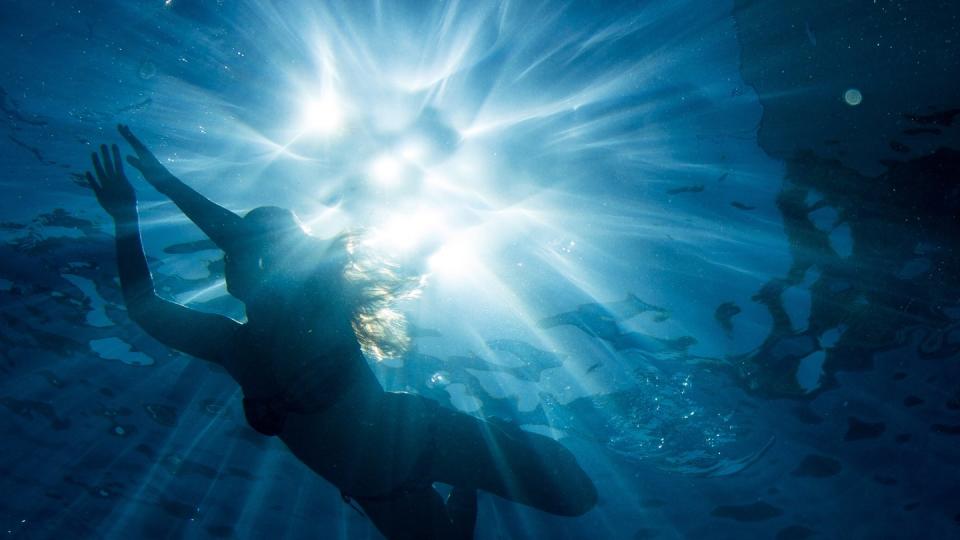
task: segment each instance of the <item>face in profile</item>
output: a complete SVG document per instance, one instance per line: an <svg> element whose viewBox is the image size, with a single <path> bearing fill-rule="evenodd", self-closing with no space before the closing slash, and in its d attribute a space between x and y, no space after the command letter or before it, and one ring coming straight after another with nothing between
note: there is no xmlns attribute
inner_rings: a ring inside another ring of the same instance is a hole
<svg viewBox="0 0 960 540"><path fill-rule="evenodd" d="M225 256L225 277L228 292L248 305L252 303L266 305L279 299L285 289L295 288L299 266L302 266L303 258L298 256L308 243L309 237L292 211L275 207L260 207L249 212L243 219L243 237L236 240Z"/></svg>

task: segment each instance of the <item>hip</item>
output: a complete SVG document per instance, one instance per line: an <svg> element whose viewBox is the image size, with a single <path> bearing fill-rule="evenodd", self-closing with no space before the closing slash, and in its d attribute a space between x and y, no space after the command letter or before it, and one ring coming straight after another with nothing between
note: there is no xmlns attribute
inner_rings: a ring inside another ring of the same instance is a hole
<svg viewBox="0 0 960 540"><path fill-rule="evenodd" d="M374 495L389 491L407 480L413 472L416 464L431 443L432 426L439 404L433 401L414 394L382 392L375 394L345 399L318 413L291 413L282 431L279 435L291 452L309 467L345 492L357 495Z"/></svg>

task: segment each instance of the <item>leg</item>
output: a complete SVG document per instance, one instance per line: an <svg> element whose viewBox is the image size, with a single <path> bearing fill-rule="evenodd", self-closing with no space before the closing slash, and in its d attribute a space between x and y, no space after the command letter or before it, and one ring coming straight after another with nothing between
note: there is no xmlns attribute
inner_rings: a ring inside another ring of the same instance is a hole
<svg viewBox="0 0 960 540"><path fill-rule="evenodd" d="M436 416L433 437L434 444L430 474L431 479L464 488L478 488L550 513L566 516L576 516L585 513L596 504L597 492L592 482L569 451L553 439L540 435L526 432L515 426L500 421L486 422L462 413L439 407Z"/></svg>
<svg viewBox="0 0 960 540"><path fill-rule="evenodd" d="M447 513L452 523L455 534L455 538L469 540L474 538L474 532L477 514L477 493L475 489L454 487L447 499L446 504Z"/></svg>
<svg viewBox="0 0 960 540"><path fill-rule="evenodd" d="M381 533L389 540L471 540L473 536L473 527L476 514L476 493L472 490L468 493L453 491L446 505L438 492L429 485L421 489L391 498L363 497L356 499L367 515ZM469 493L472 493L472 505Z"/></svg>

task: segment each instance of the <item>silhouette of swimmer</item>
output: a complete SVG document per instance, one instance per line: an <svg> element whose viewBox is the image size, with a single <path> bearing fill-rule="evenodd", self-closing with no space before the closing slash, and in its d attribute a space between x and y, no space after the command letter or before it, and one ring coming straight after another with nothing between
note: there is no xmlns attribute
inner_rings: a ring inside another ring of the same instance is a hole
<svg viewBox="0 0 960 540"><path fill-rule="evenodd" d="M353 322L365 295L344 276L351 262L346 234L325 240L305 234L291 211L274 207L256 208L242 218L201 196L170 173L125 125L117 128L137 154L126 158L154 187L167 196L225 252L225 276L229 293L245 303L248 321L242 324L224 316L195 311L157 296L141 243L135 191L126 177L117 145L91 155L96 176L85 175L100 204L115 220L118 267L123 295L130 317L155 339L174 349L222 365L242 387L245 416L252 427L265 435L277 435L303 463L338 488L348 504L355 501L383 535L391 539L472 538L477 509L476 490L482 490L560 516L580 516L596 504L596 488L569 451L553 439L524 431L507 422L482 420L447 408L415 394L385 392L364 359ZM454 486L446 502L433 487L434 481Z"/></svg>

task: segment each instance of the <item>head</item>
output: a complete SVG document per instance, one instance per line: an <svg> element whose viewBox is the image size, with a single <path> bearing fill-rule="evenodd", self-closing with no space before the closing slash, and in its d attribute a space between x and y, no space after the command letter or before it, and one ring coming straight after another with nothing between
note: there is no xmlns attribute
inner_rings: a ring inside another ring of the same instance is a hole
<svg viewBox="0 0 960 540"><path fill-rule="evenodd" d="M253 209L242 218L242 233L225 250L225 276L228 292L250 306L252 302L275 300L278 286L289 288L299 272L297 266L302 266L305 261L300 255L309 248L311 238L293 212L284 208L266 206Z"/></svg>
<svg viewBox="0 0 960 540"><path fill-rule="evenodd" d="M340 303L353 328L361 348L368 356L377 360L402 354L409 344L404 317L391 306L395 301L415 296L419 291L421 277L407 275L375 253L357 253L356 234L346 232L324 241L308 235L292 211L275 207L260 207L249 212L243 219L243 235L225 249L225 274L228 292L245 303L248 318L279 321L287 320L277 309L289 312L291 308Z"/></svg>

